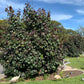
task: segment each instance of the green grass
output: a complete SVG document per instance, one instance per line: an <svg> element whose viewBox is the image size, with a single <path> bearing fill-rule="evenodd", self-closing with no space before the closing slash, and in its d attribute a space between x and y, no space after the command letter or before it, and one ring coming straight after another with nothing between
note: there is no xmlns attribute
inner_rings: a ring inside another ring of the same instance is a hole
<svg viewBox="0 0 84 84"><path fill-rule="evenodd" d="M80 69L84 70L84 57L79 57L79 60L76 56L75 58L66 58L70 60L68 61L72 63L68 64L69 66Z"/></svg>
<svg viewBox="0 0 84 84"><path fill-rule="evenodd" d="M84 74L81 75L76 77L63 79L59 80L51 80L39 81L26 82L21 82L15 84L84 84L84 81L81 81L81 77L84 77ZM10 84L8 83L0 83L1 84Z"/></svg>

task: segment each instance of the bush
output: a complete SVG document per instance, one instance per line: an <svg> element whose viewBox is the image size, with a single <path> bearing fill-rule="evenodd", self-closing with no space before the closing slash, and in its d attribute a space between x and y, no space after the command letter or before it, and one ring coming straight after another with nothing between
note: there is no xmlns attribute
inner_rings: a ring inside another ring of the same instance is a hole
<svg viewBox="0 0 84 84"><path fill-rule="evenodd" d="M7 30L8 26L7 20L3 19L5 20L0 20L0 44L2 39L3 40L2 36L6 28Z"/></svg>
<svg viewBox="0 0 84 84"><path fill-rule="evenodd" d="M50 18L50 12L46 13L44 9L40 9L37 11L33 10L29 4L26 4L23 14L23 18L20 18L20 11L17 12L17 14L15 14L13 8L11 6L8 8L6 8L6 12L8 13L9 19L8 17L9 27L6 31L9 32L7 34L5 32L3 36L4 40L1 45L5 50L4 56L2 56L1 61L1 62L4 66L6 70L5 69L5 74L8 76L14 76L20 74L23 78L31 77L39 75L44 75L46 73L51 73L55 72L58 66L62 61L64 57L63 54L62 49L62 45L59 41L59 39L56 34L56 30L54 27L51 31L50 25L51 23Z"/></svg>
<svg viewBox="0 0 84 84"><path fill-rule="evenodd" d="M77 57L82 53L83 49L83 43L84 45L83 40L83 38L79 35L75 36L69 36L68 41L67 39L64 43L64 48L67 56L73 57Z"/></svg>

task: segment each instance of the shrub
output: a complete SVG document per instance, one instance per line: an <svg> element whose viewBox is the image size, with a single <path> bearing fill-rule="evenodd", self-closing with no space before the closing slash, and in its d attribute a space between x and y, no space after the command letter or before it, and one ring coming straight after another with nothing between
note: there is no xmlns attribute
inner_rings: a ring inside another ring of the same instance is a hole
<svg viewBox="0 0 84 84"><path fill-rule="evenodd" d="M68 41L67 39L64 43L64 48L67 56L73 57L77 57L82 53L83 49L83 38L79 35L75 36L69 36Z"/></svg>
<svg viewBox="0 0 84 84"><path fill-rule="evenodd" d="M5 40L2 38L2 36L4 32L8 27L8 25L7 20L3 19L5 20L0 20L0 42L1 44L1 40Z"/></svg>
<svg viewBox="0 0 84 84"><path fill-rule="evenodd" d="M31 77L39 75L44 75L46 73L51 73L55 72L58 66L62 61L64 57L63 54L62 49L62 45L59 40L59 39L56 34L56 30L54 27L51 31L50 24L51 24L50 17L50 12L46 13L44 9L40 9L37 11L33 10L29 4L26 4L23 14L23 18L20 18L20 11L17 12L17 14L15 14L13 8L11 6L8 8L6 8L6 12L7 12L9 17L8 20L9 24L9 28L7 28L7 32L9 33L4 32L3 39L4 37L4 41L2 41L2 47L5 48L5 52L1 59L1 62L4 66L6 68L5 73L8 76L14 76L20 74L23 78Z"/></svg>

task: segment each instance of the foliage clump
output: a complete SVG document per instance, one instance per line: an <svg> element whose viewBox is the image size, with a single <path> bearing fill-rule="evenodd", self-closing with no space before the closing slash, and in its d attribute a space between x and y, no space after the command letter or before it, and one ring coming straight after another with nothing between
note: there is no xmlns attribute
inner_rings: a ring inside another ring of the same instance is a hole
<svg viewBox="0 0 84 84"><path fill-rule="evenodd" d="M5 74L9 76L14 76L20 74L23 78L31 77L39 75L44 75L46 73L51 73L55 72L59 64L62 63L63 58L64 58L62 50L62 45L59 40L59 39L56 34L57 34L56 29L56 28L51 29L51 23L50 16L50 12L46 13L47 12L43 9L38 9L40 10L36 11L27 3L24 9L23 13L23 17L21 19L21 15L20 10L15 15L13 8L11 6L8 8L6 8L6 11L9 17L8 20L9 24L9 28L8 28L5 30L9 33L4 32L3 38L4 38L1 43L2 48L4 48L5 52L3 56L0 59L1 59L1 63L4 65L5 69Z"/></svg>
<svg viewBox="0 0 84 84"><path fill-rule="evenodd" d="M8 27L8 23L6 19L2 20L0 20L0 43L2 39L3 40L2 36L4 33L5 29L9 28Z"/></svg>
<svg viewBox="0 0 84 84"><path fill-rule="evenodd" d="M65 51L67 56L72 57L77 57L83 52L84 48L83 45L84 47L84 39L79 35L75 36L69 36L68 40L67 40L63 43Z"/></svg>

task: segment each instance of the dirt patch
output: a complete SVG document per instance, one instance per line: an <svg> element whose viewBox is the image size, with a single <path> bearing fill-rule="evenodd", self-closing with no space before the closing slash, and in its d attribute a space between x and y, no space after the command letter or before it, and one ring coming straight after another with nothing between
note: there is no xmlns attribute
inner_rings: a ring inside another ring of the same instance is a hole
<svg viewBox="0 0 84 84"><path fill-rule="evenodd" d="M83 72L78 70L73 70L75 71L72 70L68 70L70 71L64 71L62 75L64 76L62 77L68 78L69 77L73 77L83 74Z"/></svg>
<svg viewBox="0 0 84 84"><path fill-rule="evenodd" d="M44 80L43 76L40 76L35 78L36 81L40 81Z"/></svg>
<svg viewBox="0 0 84 84"><path fill-rule="evenodd" d="M49 75L48 80L55 80L54 76L58 73L53 73Z"/></svg>
<svg viewBox="0 0 84 84"><path fill-rule="evenodd" d="M45 79L50 80L54 80L55 78L54 77L56 73L51 73L53 74L50 74L43 76L36 77L35 80L38 81L47 80Z"/></svg>
<svg viewBox="0 0 84 84"><path fill-rule="evenodd" d="M1 80L0 78L0 83L5 83L10 82L4 79Z"/></svg>

